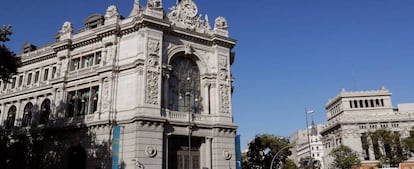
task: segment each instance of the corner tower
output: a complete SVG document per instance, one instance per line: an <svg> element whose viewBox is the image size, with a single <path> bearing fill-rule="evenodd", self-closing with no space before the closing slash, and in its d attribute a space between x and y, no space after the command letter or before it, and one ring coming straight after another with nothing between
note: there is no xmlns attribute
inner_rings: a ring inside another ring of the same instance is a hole
<svg viewBox="0 0 414 169"><path fill-rule="evenodd" d="M0 83L0 134L5 134L10 143L27 144L22 147L35 147L29 151L38 154L27 159L27 168L38 168L47 164L49 168L72 168L98 168L122 167L126 169L142 168L151 169L173 169L204 168L213 169L235 168L235 138L237 126L233 121L232 102L232 77L231 68L234 58L232 50L237 41L229 37L227 20L223 17L216 18L212 27L207 15L202 17L198 12L198 7L193 0L181 0L166 14L161 0L148 0L146 5L142 5L139 0L134 0L134 6L128 17L123 17L114 5L108 7L104 14L94 14L84 20L84 28L75 32L71 22L64 22L53 43L19 55L22 59L23 65L14 79L13 84ZM80 153L81 157L73 157Z"/></svg>

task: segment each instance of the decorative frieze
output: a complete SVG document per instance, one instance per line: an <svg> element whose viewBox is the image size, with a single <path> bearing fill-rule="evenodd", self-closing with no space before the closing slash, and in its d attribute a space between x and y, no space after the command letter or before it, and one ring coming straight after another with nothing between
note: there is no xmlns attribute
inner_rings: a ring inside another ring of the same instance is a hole
<svg viewBox="0 0 414 169"><path fill-rule="evenodd" d="M150 39L148 43L148 49L147 70L147 76L146 102L147 104L158 105L159 103L159 90L160 70L160 66L159 62L160 56L159 58L160 48L160 43L158 40L154 40Z"/></svg>
<svg viewBox="0 0 414 169"><path fill-rule="evenodd" d="M229 95L230 91L229 86L224 84L220 84L220 88L221 110L222 113L230 113L230 97Z"/></svg>
<svg viewBox="0 0 414 169"><path fill-rule="evenodd" d="M147 104L151 104L155 105L159 104L158 97L159 94L158 89L159 89L158 85L159 77L160 73L151 71L148 71L147 74L147 87L146 94L147 92L146 102Z"/></svg>
<svg viewBox="0 0 414 169"><path fill-rule="evenodd" d="M107 110L109 108L110 100L110 90L111 86L109 78L104 78L103 82L102 93L102 108L103 110Z"/></svg>

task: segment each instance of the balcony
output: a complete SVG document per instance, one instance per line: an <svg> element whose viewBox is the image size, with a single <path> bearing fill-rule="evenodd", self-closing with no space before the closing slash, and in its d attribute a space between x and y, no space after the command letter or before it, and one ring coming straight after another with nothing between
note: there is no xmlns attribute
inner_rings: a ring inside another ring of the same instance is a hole
<svg viewBox="0 0 414 169"><path fill-rule="evenodd" d="M190 114L190 118L189 117L189 113L187 112L169 111L167 111L165 116L166 116L168 120L172 121L187 122L190 120L192 122L202 122L211 121L211 116L207 115L192 113Z"/></svg>

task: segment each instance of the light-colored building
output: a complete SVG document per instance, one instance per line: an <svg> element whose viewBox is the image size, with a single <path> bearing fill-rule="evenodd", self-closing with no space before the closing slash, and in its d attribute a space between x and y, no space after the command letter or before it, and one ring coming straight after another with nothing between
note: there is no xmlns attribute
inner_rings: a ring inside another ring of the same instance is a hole
<svg viewBox="0 0 414 169"><path fill-rule="evenodd" d="M327 122L321 132L324 148L324 158L325 168L329 168L333 158L328 155L332 149L342 144L348 146L353 150L357 152L361 160L363 165L370 165L378 163L379 155L374 153L374 149L380 149L382 148L372 144L372 141L368 141L367 133L375 131L379 129L384 129L400 133L402 138L409 136L409 132L414 124L414 103L398 104L397 108L393 108L391 100L391 93L383 87L381 89L370 91L347 91L344 89L335 97L329 100L326 105L327 117Z"/></svg>
<svg viewBox="0 0 414 169"><path fill-rule="evenodd" d="M324 167L323 162L323 156L324 154L322 141L322 137L319 132L322 129L323 125L321 124L315 125L312 119L312 123L308 128L308 130L299 130L293 134L291 135L290 139L292 147L291 149L292 153L291 157L294 161L299 167L302 166L305 161L303 160L308 160L310 156L313 160L313 165L322 168Z"/></svg>
<svg viewBox="0 0 414 169"><path fill-rule="evenodd" d="M39 48L29 44L25 45L24 53L20 54L23 65L9 83L0 82L0 122L2 138L7 138L12 150L27 150L30 156L25 156L22 151L15 151L9 155L8 165L29 166L29 168L86 168L90 169L103 168L110 168L118 163L120 168L131 169L141 168L150 169L213 169L235 168L235 145L234 141L237 127L233 121L232 104L232 80L231 67L234 57L232 50L237 41L229 37L227 21L224 17L219 17L214 20L214 25L210 25L208 17L199 15L197 5L191 0L181 0L166 14L161 0L148 0L145 8L136 0L129 16L124 17L119 14L116 6L109 6L104 15L96 14L86 18L82 29L75 32L70 22L64 22L61 30L57 33L55 42Z"/></svg>

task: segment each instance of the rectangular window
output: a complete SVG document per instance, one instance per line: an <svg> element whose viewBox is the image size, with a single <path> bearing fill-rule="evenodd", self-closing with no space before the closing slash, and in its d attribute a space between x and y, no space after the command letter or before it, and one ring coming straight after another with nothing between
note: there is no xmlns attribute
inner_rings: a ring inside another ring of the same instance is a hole
<svg viewBox="0 0 414 169"><path fill-rule="evenodd" d="M68 92L68 99L67 97L68 102L67 107L68 105L68 112L67 117L80 116L82 116L88 114L92 114L96 112L96 110L97 112L99 87L97 86L92 86L94 87L90 87L74 91Z"/></svg>
<svg viewBox="0 0 414 169"><path fill-rule="evenodd" d="M97 52L95 55L95 65L100 64L101 60L101 52Z"/></svg>
<svg viewBox="0 0 414 169"><path fill-rule="evenodd" d="M35 79L34 83L37 83L39 81L39 77L40 73L39 71L36 71L35 75Z"/></svg>
<svg viewBox="0 0 414 169"><path fill-rule="evenodd" d="M57 69L55 68L57 67L53 67L52 70L52 79L55 78Z"/></svg>
<svg viewBox="0 0 414 169"><path fill-rule="evenodd" d="M16 77L13 77L12 82L12 86L11 87L12 89L15 88L16 84Z"/></svg>
<svg viewBox="0 0 414 169"><path fill-rule="evenodd" d="M28 76L27 81L27 85L30 85L31 83L32 77L32 73L29 73Z"/></svg>
<svg viewBox="0 0 414 169"><path fill-rule="evenodd" d="M7 82L4 82L3 86L3 90L6 90L7 86Z"/></svg>
<svg viewBox="0 0 414 169"><path fill-rule="evenodd" d="M81 68L85 68L90 67L95 64L93 63L95 54L89 54L91 55L87 55L82 57L82 61Z"/></svg>
<svg viewBox="0 0 414 169"><path fill-rule="evenodd" d="M19 77L19 81L18 86L21 87L23 83L23 75L20 75Z"/></svg>
<svg viewBox="0 0 414 169"><path fill-rule="evenodd" d="M44 71L44 76L43 81L47 81L48 80L48 76L49 70L47 67Z"/></svg>
<svg viewBox="0 0 414 169"><path fill-rule="evenodd" d="M75 58L77 59L72 59L71 62L70 67L70 71L73 71L79 69L80 63L80 58Z"/></svg>

